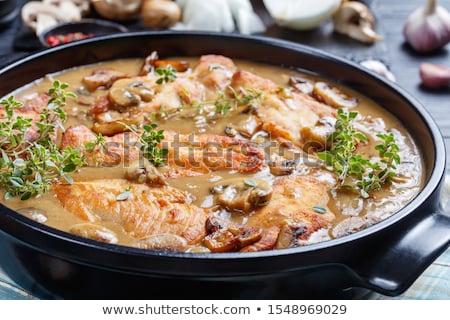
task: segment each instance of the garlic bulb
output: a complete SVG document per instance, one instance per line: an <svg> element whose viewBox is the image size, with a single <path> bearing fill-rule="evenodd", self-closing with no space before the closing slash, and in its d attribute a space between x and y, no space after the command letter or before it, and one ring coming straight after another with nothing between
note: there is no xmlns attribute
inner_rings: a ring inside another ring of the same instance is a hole
<svg viewBox="0 0 450 320"><path fill-rule="evenodd" d="M429 52L444 46L450 41L450 13L443 7L437 5L436 0L426 0L428 1L426 5L415 10L409 17L403 28L403 34L407 42L418 52Z"/></svg>
<svg viewBox="0 0 450 320"><path fill-rule="evenodd" d="M422 82L424 86L432 89L436 89L448 87L450 86L450 68L440 65L428 63L422 63L420 67L420 75Z"/></svg>

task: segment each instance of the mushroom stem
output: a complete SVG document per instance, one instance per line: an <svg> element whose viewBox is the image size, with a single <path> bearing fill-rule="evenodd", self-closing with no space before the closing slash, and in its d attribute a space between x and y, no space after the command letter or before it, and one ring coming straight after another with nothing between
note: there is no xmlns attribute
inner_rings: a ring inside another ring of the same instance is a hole
<svg viewBox="0 0 450 320"><path fill-rule="evenodd" d="M383 38L375 32L375 20L369 8L365 4L354 1L346 1L341 6L333 17L334 31L348 36L364 43L375 43Z"/></svg>

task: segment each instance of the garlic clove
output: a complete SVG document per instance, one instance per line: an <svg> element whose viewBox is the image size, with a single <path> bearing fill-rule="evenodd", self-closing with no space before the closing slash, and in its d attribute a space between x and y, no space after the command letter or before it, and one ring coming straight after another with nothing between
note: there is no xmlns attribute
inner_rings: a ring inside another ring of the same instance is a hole
<svg viewBox="0 0 450 320"><path fill-rule="evenodd" d="M396 79L394 75L383 62L373 59L368 59L360 62L360 64L366 68L375 72L394 82L396 81Z"/></svg>
<svg viewBox="0 0 450 320"><path fill-rule="evenodd" d="M429 52L441 48L450 42L450 13L444 7L436 5L436 0L428 0L427 5L416 9L409 16L403 28L403 34L405 39L411 46L415 50L419 52Z"/></svg>
<svg viewBox="0 0 450 320"><path fill-rule="evenodd" d="M420 77L424 86L429 88L436 89L442 88L450 86L450 68L440 65L428 63L422 63L420 67Z"/></svg>

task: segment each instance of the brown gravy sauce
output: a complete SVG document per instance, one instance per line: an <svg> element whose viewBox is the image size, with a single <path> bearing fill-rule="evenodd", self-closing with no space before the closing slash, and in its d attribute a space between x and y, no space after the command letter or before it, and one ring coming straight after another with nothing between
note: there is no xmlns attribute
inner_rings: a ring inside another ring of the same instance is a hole
<svg viewBox="0 0 450 320"><path fill-rule="evenodd" d="M381 130L385 127L389 130L395 130L398 144L401 150L402 163L398 167L397 173L405 179L394 183L388 188L376 192L372 198L366 199L352 195L340 194L333 194L328 206L335 213L336 218L328 230L324 230L311 237L310 242L333 239L333 228L342 221L350 217L368 217L376 221L388 217L410 202L421 189L423 182L423 165L419 151L412 138L401 123L386 110L361 94L329 80L324 80L337 87L348 95L359 99L359 105L354 109L365 118L382 119L373 122L373 131ZM47 91L54 79L69 83L71 92L75 92L82 86L81 79L89 74L100 66L114 69L132 75L137 75L142 65L142 59L131 59L127 60L119 60L75 68L50 75L12 93L20 100L24 100L38 93ZM66 231L73 225L84 221L71 213L67 212L56 198L54 193L51 191L43 195L24 201L17 199L2 201L6 205L15 210L27 207L41 208L48 218L45 224ZM233 172L213 172L202 176L194 177L186 177L168 180L169 185L192 193L196 199L194 203L200 206L207 206L211 196L209 190L211 182L216 181L228 176L235 176L240 174ZM321 78L289 69L239 60L235 62L238 67L272 80L281 86L285 86L291 76L298 75L316 80ZM72 176L77 181L102 178L123 178L125 168L118 167L100 168L84 167ZM159 128L167 130L175 130L181 133L200 133L206 129L195 125L195 121L186 121L182 119L172 118L167 121L159 121ZM66 109L69 116L66 128L73 124L83 123L90 127L93 123L86 115L87 107L72 102ZM112 222L100 222L104 226L117 233L119 244L128 245L135 239L125 233L120 225ZM206 128L210 133L223 133L225 126L229 123L239 120L228 117L224 117ZM269 180L274 178L267 169L253 175L261 178ZM238 222L242 222L246 219L241 215L228 214L228 218ZM179 59L190 61L191 65L195 64L196 59L184 58ZM324 173L323 179L330 178ZM237 119L243 115L236 115Z"/></svg>

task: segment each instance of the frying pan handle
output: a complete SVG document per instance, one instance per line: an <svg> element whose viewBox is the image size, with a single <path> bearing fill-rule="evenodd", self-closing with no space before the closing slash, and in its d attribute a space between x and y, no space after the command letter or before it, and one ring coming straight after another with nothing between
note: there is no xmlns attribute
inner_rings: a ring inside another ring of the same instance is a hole
<svg viewBox="0 0 450 320"><path fill-rule="evenodd" d="M413 284L413 283L433 261L441 255L450 246L450 213L436 212L425 217L418 222L413 223L408 227L398 228L390 231L388 238L392 239L387 247L389 248L387 252L384 249L377 253L377 250L372 251L373 248L367 248L370 258L357 267L352 268L362 278L363 286L385 295L394 296L402 293ZM392 232L397 233L392 237Z"/></svg>

